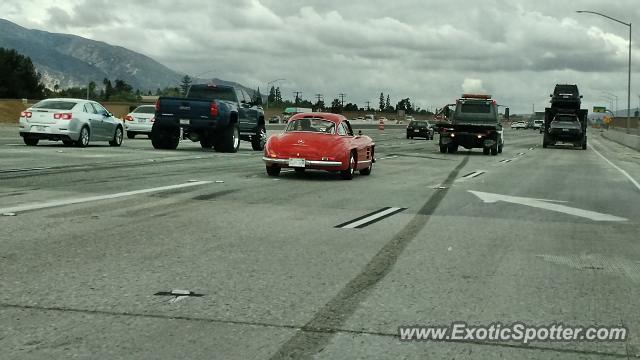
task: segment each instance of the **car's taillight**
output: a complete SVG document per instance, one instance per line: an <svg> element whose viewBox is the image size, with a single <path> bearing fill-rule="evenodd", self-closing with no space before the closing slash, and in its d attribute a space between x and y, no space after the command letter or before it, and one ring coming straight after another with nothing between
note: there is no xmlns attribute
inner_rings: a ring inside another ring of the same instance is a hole
<svg viewBox="0 0 640 360"><path fill-rule="evenodd" d="M72 118L72 113L56 113L53 115L54 119L61 120L71 120Z"/></svg>
<svg viewBox="0 0 640 360"><path fill-rule="evenodd" d="M154 123L155 121L155 117L153 117L150 119L150 123Z"/></svg>
<svg viewBox="0 0 640 360"><path fill-rule="evenodd" d="M160 107L160 103L159 99L158 99L155 104L155 111L158 112Z"/></svg>
<svg viewBox="0 0 640 360"><path fill-rule="evenodd" d="M128 121L133 121L133 117L130 115L125 115L123 119L123 120Z"/></svg>
<svg viewBox="0 0 640 360"><path fill-rule="evenodd" d="M218 115L218 106L216 102L212 102L210 106L210 111L211 117L217 117Z"/></svg>
<svg viewBox="0 0 640 360"><path fill-rule="evenodd" d="M27 111L23 111L22 113L21 111L21 117L27 118L31 118L32 116L32 112Z"/></svg>

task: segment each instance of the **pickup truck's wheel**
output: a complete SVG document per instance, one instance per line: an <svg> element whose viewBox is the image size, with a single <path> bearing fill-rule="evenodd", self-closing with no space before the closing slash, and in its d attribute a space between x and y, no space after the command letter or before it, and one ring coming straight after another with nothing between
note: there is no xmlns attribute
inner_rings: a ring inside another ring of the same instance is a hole
<svg viewBox="0 0 640 360"><path fill-rule="evenodd" d="M349 156L349 165L347 169L340 172L340 174L341 178L345 180L349 180L353 179L354 172L356 167L356 161L354 156L352 152Z"/></svg>
<svg viewBox="0 0 640 360"><path fill-rule="evenodd" d="M238 151L239 147L240 137L239 132L239 128L237 124L233 124L222 131L217 139L216 143L214 144L215 150L219 152L223 152L234 153Z"/></svg>
<svg viewBox="0 0 640 360"><path fill-rule="evenodd" d="M490 148L490 151L492 156L496 156L498 153L498 144L496 143L495 145Z"/></svg>
<svg viewBox="0 0 640 360"><path fill-rule="evenodd" d="M213 139L209 136L203 136L200 140L200 144L203 150L204 149L210 149L213 147L214 143Z"/></svg>
<svg viewBox="0 0 640 360"><path fill-rule="evenodd" d="M585 137L582 143L582 150L586 150L587 148L587 138Z"/></svg>
<svg viewBox="0 0 640 360"><path fill-rule="evenodd" d="M491 150L489 147L484 147L483 150L483 154L485 155L489 155Z"/></svg>
<svg viewBox="0 0 640 360"><path fill-rule="evenodd" d="M180 138L180 132L179 128L163 127L159 127L153 126L151 136L151 141L154 148L157 149L175 150L179 144Z"/></svg>
<svg viewBox="0 0 640 360"><path fill-rule="evenodd" d="M501 144L498 146L498 152L500 155L503 151L503 146L505 145Z"/></svg>
<svg viewBox="0 0 640 360"><path fill-rule="evenodd" d="M252 145L252 149L255 151L263 151L267 140L267 136L265 126L263 125L259 125L258 127L257 134L253 136L252 137L251 141Z"/></svg>
<svg viewBox="0 0 640 360"><path fill-rule="evenodd" d="M266 171L269 177L270 176L275 177L279 176L281 169L279 166L273 165L272 166L266 165Z"/></svg>
<svg viewBox="0 0 640 360"><path fill-rule="evenodd" d="M115 147L120 147L122 143L124 134L122 128L118 125L114 134L113 140L109 141L110 146Z"/></svg>

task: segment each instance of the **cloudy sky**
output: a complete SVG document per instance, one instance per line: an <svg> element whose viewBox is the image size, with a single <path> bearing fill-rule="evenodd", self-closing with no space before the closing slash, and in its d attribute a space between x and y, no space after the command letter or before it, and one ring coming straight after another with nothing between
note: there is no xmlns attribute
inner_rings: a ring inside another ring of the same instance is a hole
<svg viewBox="0 0 640 360"><path fill-rule="evenodd" d="M600 11L626 22L637 23L640 31L640 10L638 0L511 1L489 0L480 1L372 0L207 0L176 1L60 0L4 0L0 5L0 16L25 27L73 34L122 46L149 56L178 71L194 75L207 72L206 76L233 80L265 91L268 81L284 78L279 84L285 97L292 97L292 91L302 91L305 99L321 92L329 102L340 93L347 93L346 100L363 106L367 100L376 105L380 92L391 95L392 103L409 96L421 108L441 106L452 101L464 91L486 91L518 113L542 110L555 83L578 83L587 106L604 104L602 92L618 95L620 108L626 108L628 43L628 27L594 15L576 14L576 10ZM632 75L632 107L639 106L640 76ZM640 71L640 47L634 46L632 73Z"/></svg>

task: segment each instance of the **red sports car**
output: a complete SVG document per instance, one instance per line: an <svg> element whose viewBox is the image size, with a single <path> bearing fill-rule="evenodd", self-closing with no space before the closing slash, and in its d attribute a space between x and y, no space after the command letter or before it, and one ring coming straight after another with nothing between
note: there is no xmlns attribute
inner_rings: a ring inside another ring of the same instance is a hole
<svg viewBox="0 0 640 360"><path fill-rule="evenodd" d="M344 116L330 113L306 113L295 115L290 118L283 133L270 137L266 144L263 160L266 164L266 170L269 176L278 176L282 168L293 168L298 172L303 172L307 169L313 169L340 172L341 177L348 180L352 179L356 169L363 175L370 175L374 161L374 153L375 144L369 136L354 135L351 125Z"/></svg>

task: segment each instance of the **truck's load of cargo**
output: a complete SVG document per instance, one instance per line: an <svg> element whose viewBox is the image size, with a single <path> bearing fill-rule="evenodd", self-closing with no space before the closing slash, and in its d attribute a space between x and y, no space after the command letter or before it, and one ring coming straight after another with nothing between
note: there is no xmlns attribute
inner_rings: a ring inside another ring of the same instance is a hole
<svg viewBox="0 0 640 360"><path fill-rule="evenodd" d="M553 94L550 95L551 99L551 107L558 109L580 109L581 105L581 99L582 97L579 93L577 85L563 84L557 84L554 89Z"/></svg>
<svg viewBox="0 0 640 360"><path fill-rule="evenodd" d="M544 127L541 131L544 133L543 144L544 148L560 143L568 143L585 150L587 146L587 119L588 111L580 108L582 96L579 93L577 85L569 85L557 84L551 97L551 107L545 109L545 116Z"/></svg>

